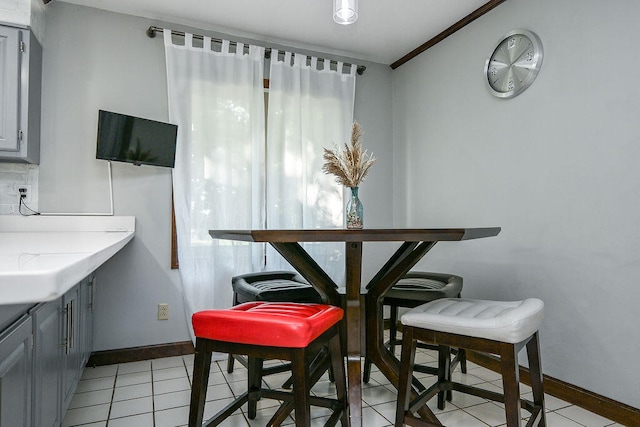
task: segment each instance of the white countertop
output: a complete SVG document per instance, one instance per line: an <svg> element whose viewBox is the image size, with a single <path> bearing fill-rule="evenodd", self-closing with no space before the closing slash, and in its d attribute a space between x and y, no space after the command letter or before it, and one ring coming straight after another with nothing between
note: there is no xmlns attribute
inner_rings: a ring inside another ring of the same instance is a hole
<svg viewBox="0 0 640 427"><path fill-rule="evenodd" d="M105 262L120 250L135 236L135 217L126 216L34 216L26 217L9 215L0 217L0 305L31 303L52 300L58 298Z"/></svg>

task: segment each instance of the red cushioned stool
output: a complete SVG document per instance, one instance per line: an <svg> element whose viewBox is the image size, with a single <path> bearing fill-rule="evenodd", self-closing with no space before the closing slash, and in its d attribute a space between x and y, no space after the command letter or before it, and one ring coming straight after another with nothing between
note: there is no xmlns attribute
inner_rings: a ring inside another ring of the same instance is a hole
<svg viewBox="0 0 640 427"><path fill-rule="evenodd" d="M325 425L333 426L340 420L344 426L348 425L346 407L346 385L343 360L341 355L338 323L343 318L343 309L322 304L247 302L228 309L199 311L193 315L192 322L196 338L196 347L189 419L189 427L202 426L202 422L212 351L247 355L249 359L248 390L206 422L205 426L214 426L219 424L243 405L248 402L248 418L255 419L257 402L261 397L282 400L283 404L267 425L279 425L294 409L296 426L310 426L310 405L328 407L334 411ZM281 359L291 361L293 381L293 393L262 388L261 377L263 359ZM322 366L312 371L309 367L311 361L326 343L330 347L331 360L326 360L326 365L331 364L334 374L337 398L332 398L310 396L310 388L326 370L327 366Z"/></svg>

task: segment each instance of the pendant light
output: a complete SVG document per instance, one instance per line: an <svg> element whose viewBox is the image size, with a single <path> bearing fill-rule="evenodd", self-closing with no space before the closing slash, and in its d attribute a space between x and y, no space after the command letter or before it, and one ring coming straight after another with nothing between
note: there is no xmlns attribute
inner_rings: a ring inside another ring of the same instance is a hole
<svg viewBox="0 0 640 427"><path fill-rule="evenodd" d="M357 21L358 17L358 0L333 0L334 3L333 18L335 22L342 25L346 25L351 24Z"/></svg>

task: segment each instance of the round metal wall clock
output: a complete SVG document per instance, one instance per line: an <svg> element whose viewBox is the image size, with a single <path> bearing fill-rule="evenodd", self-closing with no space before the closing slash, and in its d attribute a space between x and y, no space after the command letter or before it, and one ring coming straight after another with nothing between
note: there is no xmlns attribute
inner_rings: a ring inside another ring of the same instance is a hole
<svg viewBox="0 0 640 427"><path fill-rule="evenodd" d="M519 94L532 84L540 69L543 58L543 50L541 42L538 36L530 31L522 30L512 30L501 39L493 52L486 62L484 68L487 85L492 94L501 98L512 98Z"/></svg>

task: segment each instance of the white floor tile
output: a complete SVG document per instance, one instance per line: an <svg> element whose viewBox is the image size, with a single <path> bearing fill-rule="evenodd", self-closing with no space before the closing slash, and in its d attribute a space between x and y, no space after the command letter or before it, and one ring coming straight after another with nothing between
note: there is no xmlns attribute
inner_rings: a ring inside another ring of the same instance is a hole
<svg viewBox="0 0 640 427"><path fill-rule="evenodd" d="M153 369L153 381L159 381L171 379L182 378L187 376L187 372L184 366L174 367L163 369Z"/></svg>
<svg viewBox="0 0 640 427"><path fill-rule="evenodd" d="M184 362L182 356L174 356L176 357L161 358L157 359L153 359L151 362L152 368L154 371L158 369L164 369L176 367L184 367Z"/></svg>
<svg viewBox="0 0 640 427"><path fill-rule="evenodd" d="M221 399L206 402L205 407L204 414L204 418L207 419L211 418L213 416L234 400L233 398L229 398L225 399ZM242 414L242 410L239 410L234 413L234 415L238 414Z"/></svg>
<svg viewBox="0 0 640 427"><path fill-rule="evenodd" d="M131 362L118 365L118 374L120 375L133 373L138 372L145 372L151 370L151 363L150 359L145 361Z"/></svg>
<svg viewBox="0 0 640 427"><path fill-rule="evenodd" d="M362 398L365 403L371 406L379 404L391 402L395 402L397 398L397 393L386 387L381 385L382 386L366 388L362 390Z"/></svg>
<svg viewBox="0 0 640 427"><path fill-rule="evenodd" d="M362 417L363 425L370 427L384 427L392 425L391 421L387 419L379 413L372 407L364 407L362 411Z"/></svg>
<svg viewBox="0 0 640 427"><path fill-rule="evenodd" d="M136 384L128 386L118 387L114 388L113 399L114 402L150 396L152 396L153 392L151 383L144 383L142 384Z"/></svg>
<svg viewBox="0 0 640 427"><path fill-rule="evenodd" d="M116 379L116 387L120 387L138 384L151 383L152 378L150 370L145 372L138 372L121 375L119 374Z"/></svg>
<svg viewBox="0 0 640 427"><path fill-rule="evenodd" d="M558 410L557 413L563 416L579 423L587 427L601 427L608 426L614 422L603 417L576 406L570 406Z"/></svg>
<svg viewBox="0 0 640 427"><path fill-rule="evenodd" d="M370 407L380 414L387 420L388 420L391 425L395 419L396 409L396 403L394 400L393 402L389 402L372 406Z"/></svg>
<svg viewBox="0 0 640 427"><path fill-rule="evenodd" d="M230 387L226 383L223 385L219 385L209 386L207 389L206 401L218 400L222 399L233 398L234 395Z"/></svg>
<svg viewBox="0 0 640 427"><path fill-rule="evenodd" d="M107 404L111 402L113 395L112 389L108 389L104 390L100 390L76 393L73 398L71 403L69 407L71 409L102 404Z"/></svg>
<svg viewBox="0 0 640 427"><path fill-rule="evenodd" d="M186 390L190 390L191 386L187 378L181 378L159 381L154 381L153 386L154 394L160 394L169 393Z"/></svg>
<svg viewBox="0 0 640 427"><path fill-rule="evenodd" d="M463 410L468 413L481 420L485 423L491 426L498 426L506 423L506 416L503 408L492 403L488 402L482 404L468 407ZM522 410L522 415L528 415L528 412Z"/></svg>
<svg viewBox="0 0 640 427"><path fill-rule="evenodd" d="M188 406L186 407L182 407L169 409L155 412L155 427L173 427L180 426L188 424L189 408Z"/></svg>
<svg viewBox="0 0 640 427"><path fill-rule="evenodd" d="M121 401L112 403L110 418L119 418L148 413L152 413L154 409L153 406L153 400L151 396L146 397Z"/></svg>
<svg viewBox="0 0 640 427"><path fill-rule="evenodd" d="M225 386L227 382L224 375L220 372L211 372L209 376L208 386L209 385L218 385L225 384Z"/></svg>
<svg viewBox="0 0 640 427"><path fill-rule="evenodd" d="M102 405L98 405L68 410L63 421L62 427L68 427L97 422L101 421L105 421L108 419L110 404L104 404Z"/></svg>
<svg viewBox="0 0 640 427"><path fill-rule="evenodd" d="M108 390L114 388L115 377L107 377L103 378L100 378L83 380L79 381L78 385L76 389L76 393L80 393L99 390Z"/></svg>
<svg viewBox="0 0 640 427"><path fill-rule="evenodd" d="M487 424L474 417L466 412L462 410L453 411L447 412L437 415L438 419L442 424L447 426L466 427L487 427Z"/></svg>
<svg viewBox="0 0 640 427"><path fill-rule="evenodd" d="M107 425L107 421L102 421L94 423L82 424L82 426L80 427L106 427Z"/></svg>
<svg viewBox="0 0 640 427"><path fill-rule="evenodd" d="M110 419L108 425L110 427L154 427L154 417L152 413L146 413L127 417L114 419Z"/></svg>
<svg viewBox="0 0 640 427"><path fill-rule="evenodd" d="M546 422L548 426L553 427L585 427L580 424L554 412L546 413Z"/></svg>
<svg viewBox="0 0 640 427"><path fill-rule="evenodd" d="M190 400L190 390L181 391L156 395L154 397L154 407L156 411L180 407L183 406L189 406Z"/></svg>
<svg viewBox="0 0 640 427"><path fill-rule="evenodd" d="M85 368L82 375L82 379L91 379L105 377L115 377L117 370L117 365L105 365L107 366L89 367Z"/></svg>

